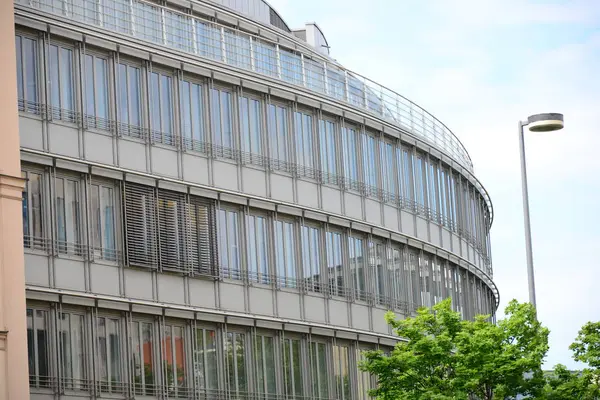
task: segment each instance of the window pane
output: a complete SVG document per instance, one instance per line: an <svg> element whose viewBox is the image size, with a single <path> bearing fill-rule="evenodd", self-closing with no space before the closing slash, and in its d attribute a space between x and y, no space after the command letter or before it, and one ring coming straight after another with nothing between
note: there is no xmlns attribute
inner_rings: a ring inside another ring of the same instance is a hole
<svg viewBox="0 0 600 400"><path fill-rule="evenodd" d="M152 395L154 386L154 363L153 359L154 351L153 328L151 323L137 322L132 322L132 364L134 371L135 393L141 395L145 394Z"/></svg>
<svg viewBox="0 0 600 400"><path fill-rule="evenodd" d="M36 387L48 387L50 384L49 353L49 338L48 315L47 311L30 309L27 309L27 331L28 353L29 377L30 385Z"/></svg>

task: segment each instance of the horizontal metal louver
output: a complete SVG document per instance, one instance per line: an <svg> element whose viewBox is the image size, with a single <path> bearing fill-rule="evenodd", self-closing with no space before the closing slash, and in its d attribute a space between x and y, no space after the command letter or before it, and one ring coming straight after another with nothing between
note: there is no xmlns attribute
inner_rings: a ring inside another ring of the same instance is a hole
<svg viewBox="0 0 600 400"><path fill-rule="evenodd" d="M158 191L158 226L160 249L159 254L161 268L168 270L175 270L187 272L185 260L187 248L186 237L186 194L160 189Z"/></svg>
<svg viewBox="0 0 600 400"><path fill-rule="evenodd" d="M125 221L126 229L126 234L127 260L129 265L133 265L154 268L158 268L158 249L157 226L156 205L155 188L148 186L125 182L124 187Z"/></svg>
<svg viewBox="0 0 600 400"><path fill-rule="evenodd" d="M191 269L194 274L217 276L217 248L216 225L216 218L215 205L214 201L194 196L190 196L190 200L188 208L188 225L189 261Z"/></svg>

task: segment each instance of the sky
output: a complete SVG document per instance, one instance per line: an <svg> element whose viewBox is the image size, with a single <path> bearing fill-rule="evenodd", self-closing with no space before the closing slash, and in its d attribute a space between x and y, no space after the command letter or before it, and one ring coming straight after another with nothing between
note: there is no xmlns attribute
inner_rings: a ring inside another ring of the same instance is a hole
<svg viewBox="0 0 600 400"><path fill-rule="evenodd" d="M361 2L353 0L268 0L292 28L300 28L307 22L317 22L327 38L332 56L346 67L402 94L426 109L447 125L465 145L474 163L475 173L491 195L495 217L491 233L494 276L501 298L499 318L510 300L528 301L517 122L540 112L562 112L565 116L565 129L551 133L526 133L526 150L538 311L538 317L550 330L550 348L545 365L548 369L561 362L571 368L580 367L572 359L568 347L583 324L591 320L600 321L600 257L594 255L594 246L600 246L600 129L600 101L600 0L372 0Z"/></svg>

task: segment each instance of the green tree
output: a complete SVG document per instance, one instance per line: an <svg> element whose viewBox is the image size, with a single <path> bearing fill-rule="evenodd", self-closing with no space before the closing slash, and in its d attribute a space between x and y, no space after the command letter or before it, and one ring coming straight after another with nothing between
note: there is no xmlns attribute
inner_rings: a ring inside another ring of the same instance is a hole
<svg viewBox="0 0 600 400"><path fill-rule="evenodd" d="M572 399L587 400L593 400L600 399L600 322L589 322L581 328L575 341L570 347L573 352L573 359L586 364L590 366L580 371L570 371L563 365L556 365L554 371L547 375L547 381L544 391L543 398L547 400Z"/></svg>
<svg viewBox="0 0 600 400"><path fill-rule="evenodd" d="M419 400L436 400L478 398L483 400L492 399L508 399L520 394L535 396L542 391L544 383L541 365L548 349L548 330L537 321L533 307L529 304L522 304L512 301L506 309L506 318L497 324L489 323L489 316L479 316L473 321L462 321L459 313L451 310L451 299L446 299L433 307L419 309L416 317L399 320L391 313L386 314L386 319L396 334L406 340L398 343L389 356L379 351L366 353L361 368L375 375L378 380L378 386L371 394L382 400L414 399Z"/></svg>

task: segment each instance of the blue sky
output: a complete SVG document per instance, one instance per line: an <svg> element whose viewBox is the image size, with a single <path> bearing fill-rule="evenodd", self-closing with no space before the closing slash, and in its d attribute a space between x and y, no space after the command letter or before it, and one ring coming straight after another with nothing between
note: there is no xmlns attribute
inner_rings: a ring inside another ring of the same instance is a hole
<svg viewBox="0 0 600 400"><path fill-rule="evenodd" d="M561 112L565 114L565 130L546 134L528 134L526 138L528 171L539 318L551 331L547 368L560 362L574 368L568 348L581 325L590 320L600 320L600 257L594 253L600 246L600 90L600 2L596 0L551 1L531 0L374 0L359 2L340 0L269 0L293 29L307 22L317 22L325 34L331 47L331 55L347 67L399 92L424 107L450 127L466 146L474 162L476 174L490 193L495 211L492 239L494 278L501 292L501 315L509 299L528 300L517 130L517 122L531 114L542 112Z"/></svg>

